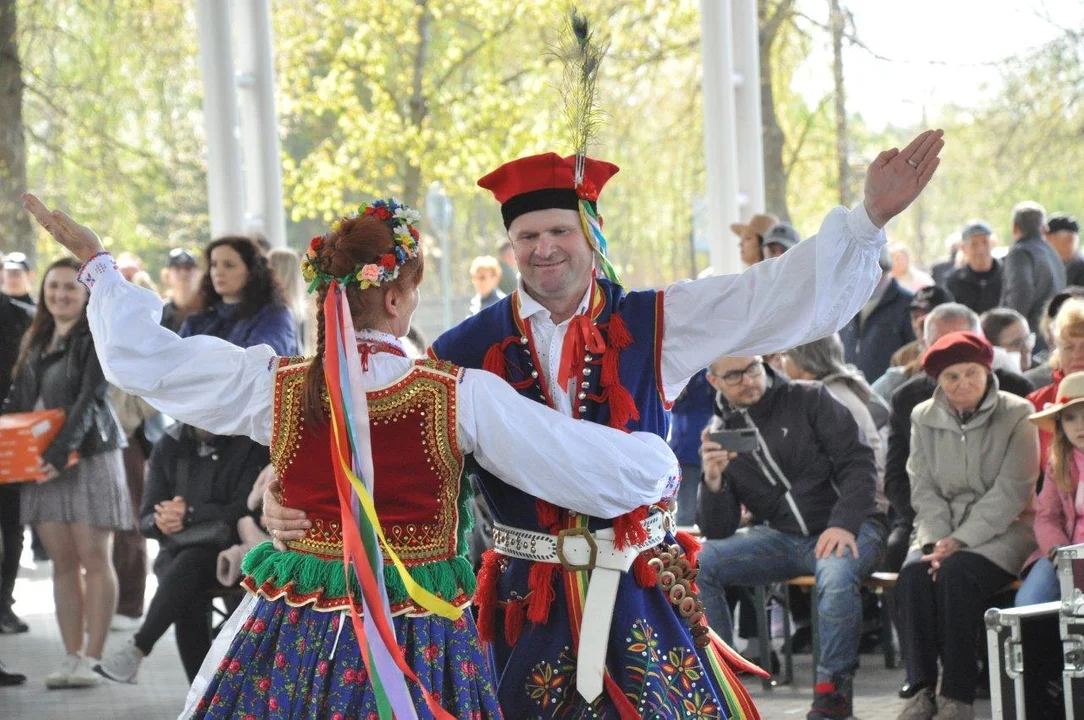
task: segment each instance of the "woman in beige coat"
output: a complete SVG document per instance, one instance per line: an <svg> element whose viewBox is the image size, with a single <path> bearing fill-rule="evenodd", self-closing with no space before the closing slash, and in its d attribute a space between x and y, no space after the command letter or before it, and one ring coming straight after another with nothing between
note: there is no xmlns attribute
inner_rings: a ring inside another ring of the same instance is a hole
<svg viewBox="0 0 1084 720"><path fill-rule="evenodd" d="M911 455L907 467L911 479L916 538L897 582L901 641L907 645L908 675L924 688L907 703L899 720L969 720L974 717L973 703L978 672L976 638L987 599L1015 579L1036 543L1030 526L1030 494L1039 470L1037 431L1027 420L1032 410L1029 402L998 390L997 378L992 374L993 348L984 338L966 331L945 335L925 352L922 368L939 383L933 398L917 406L912 415ZM939 659L943 669L940 694L934 699Z"/></svg>

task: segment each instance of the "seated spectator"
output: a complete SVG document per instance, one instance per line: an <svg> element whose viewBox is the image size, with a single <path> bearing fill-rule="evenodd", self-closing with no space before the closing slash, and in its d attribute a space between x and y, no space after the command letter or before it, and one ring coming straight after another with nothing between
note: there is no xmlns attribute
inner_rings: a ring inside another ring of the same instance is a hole
<svg viewBox="0 0 1084 720"><path fill-rule="evenodd" d="M978 678L979 629L987 600L1015 579L1035 544L1030 525L1029 497L1038 468L1038 446L1035 428L1023 420L1032 412L1027 401L1001 391L992 372L993 348L982 336L965 332L948 334L930 346L923 358L923 370L938 383L934 397L918 406L912 415L913 443L907 469L911 479L916 531L913 546L900 573L896 590L900 611L900 635L906 637L908 674L919 689L900 713L899 720L973 719L975 691ZM935 697L939 660L942 668L939 694Z"/></svg>
<svg viewBox="0 0 1084 720"><path fill-rule="evenodd" d="M704 432L702 445L703 485L699 496L698 523L707 539L701 552L700 588L710 624L729 642L734 634L725 591L734 585L764 585L808 574L816 574L821 655L816 670L816 692L810 717L843 718L851 716L853 675L857 666L862 613L858 587L878 564L887 531L884 517L875 511L876 461L849 410L822 384L791 382L765 365L760 357L723 357L711 365L707 378L717 391L716 416L709 430L756 428L759 446L753 453L727 453ZM752 525L739 530L743 504L752 517Z"/></svg>
<svg viewBox="0 0 1084 720"><path fill-rule="evenodd" d="M982 314L980 318L982 333L995 348L1001 348L1019 358L1020 373L1025 373L1033 366L1032 353L1036 340L1035 334L1031 332L1026 319L1017 311L1007 308L995 308Z"/></svg>
<svg viewBox="0 0 1084 720"><path fill-rule="evenodd" d="M470 277L476 292L471 301L468 315L472 316L496 303L506 296L499 288L502 270L497 260L491 256L478 256L472 262L470 268Z"/></svg>
<svg viewBox="0 0 1084 720"><path fill-rule="evenodd" d="M695 524L697 501L701 473L699 451L701 431L712 421L715 392L707 377L706 368L693 376L674 402L671 412L671 422L668 442L681 466L682 478L677 497L676 521L680 527Z"/></svg>
<svg viewBox="0 0 1084 720"><path fill-rule="evenodd" d="M951 292L955 300L979 314L998 306L1002 291L1002 264L993 256L992 251L995 243L993 230L982 220L972 220L961 231L961 250L964 257L964 264L947 275L944 282L947 290Z"/></svg>
<svg viewBox="0 0 1084 720"><path fill-rule="evenodd" d="M182 337L197 335L211 335L245 348L262 344L270 345L279 356L290 356L298 354L298 342L293 318L285 302L280 284L273 275L265 255L251 239L244 237L227 236L212 241L204 251L208 267L200 286L200 311L186 319L179 332Z"/></svg>
<svg viewBox="0 0 1084 720"><path fill-rule="evenodd" d="M930 286L920 290L915 296L909 307L912 330L916 339L896 352L890 360L891 367L871 385L883 400L888 401L897 388L921 369L921 356L925 348L923 333L925 318L937 306L954 301L952 295L939 286Z"/></svg>
<svg viewBox="0 0 1084 720"><path fill-rule="evenodd" d="M900 348L916 339L910 320L910 306L915 294L902 287L890 271L891 266L887 252L883 252L880 261L882 277L870 298L860 311L839 333L844 345L846 361L856 366L870 382L880 378L889 367L892 355Z"/></svg>
<svg viewBox="0 0 1084 720"><path fill-rule="evenodd" d="M754 214L747 223L734 223L730 225L731 231L739 237L739 248L741 261L747 268L765 259L763 246L764 238L770 229L779 223L779 219L771 214Z"/></svg>
<svg viewBox="0 0 1084 720"><path fill-rule="evenodd" d="M913 293L923 288L934 284L932 276L920 269L912 262L907 248L900 243L894 243L889 249L892 265L892 274L902 287Z"/></svg>
<svg viewBox="0 0 1084 720"><path fill-rule="evenodd" d="M1066 301L1072 297L1084 299L1084 286L1069 286L1055 295L1046 306L1038 329L1046 344L1046 349L1033 352L1033 357L1037 365L1027 372L1024 376L1037 388L1042 388L1054 383L1054 369L1050 364L1051 354L1056 345L1056 340L1053 334L1055 318Z"/></svg>
<svg viewBox="0 0 1084 720"><path fill-rule="evenodd" d="M1025 579L1015 598L1016 606L1021 606L1060 600L1060 591L1055 564L1055 554L1058 548L1066 545L1084 543L1084 512L1080 511L1082 481L1084 477L1084 372L1067 375L1059 385L1056 402L1043 411L1031 416L1031 421L1041 430L1054 436L1043 484L1035 503L1036 511L1033 527L1038 548L1025 565Z"/></svg>
<svg viewBox="0 0 1084 720"><path fill-rule="evenodd" d="M184 248L175 248L170 251L165 274L168 300L163 307L161 324L175 332L179 332L184 322L189 316L198 311L200 301L199 297L201 276L195 256Z"/></svg>
<svg viewBox="0 0 1084 720"><path fill-rule="evenodd" d="M1054 382L1027 395L1036 411L1042 411L1055 401L1058 386L1067 375L1084 371L1084 299L1070 298L1060 308L1056 318L1052 335L1055 341L1055 346L1049 362L1054 369L1053 376ZM1044 468L1049 459L1049 451L1053 435L1042 429L1039 434L1040 442L1040 459Z"/></svg>
<svg viewBox="0 0 1084 720"><path fill-rule="evenodd" d="M282 288L285 303L293 318L295 327L295 333L299 346L299 352L306 353L308 348L315 346L315 304L310 300L300 268L301 258L297 252L289 248L275 248L267 252L268 262L274 275Z"/></svg>
<svg viewBox="0 0 1084 720"><path fill-rule="evenodd" d="M779 222L766 233L763 240L763 248L765 259L769 259L781 256L788 250L796 246L802 239L795 228L785 222Z"/></svg>
<svg viewBox="0 0 1084 720"><path fill-rule="evenodd" d="M243 436L219 437L186 425L176 424L165 434L151 453L140 515L140 528L144 535L162 543L154 568L159 584L140 628L125 646L113 652L94 668L103 676L119 682L134 682L141 662L171 625L175 625L178 647L189 683L194 679L211 644L208 590L218 586L216 575L219 552L238 541L237 522L249 513L247 502L257 476L269 461L268 449Z"/></svg>

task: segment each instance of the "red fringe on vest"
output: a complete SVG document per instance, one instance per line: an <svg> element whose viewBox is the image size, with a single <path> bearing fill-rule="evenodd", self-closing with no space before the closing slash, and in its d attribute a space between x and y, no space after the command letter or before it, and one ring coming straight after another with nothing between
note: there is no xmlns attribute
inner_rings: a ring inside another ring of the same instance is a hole
<svg viewBox="0 0 1084 720"><path fill-rule="evenodd" d="M505 351L508 346L520 342L519 337L512 335L493 345L487 351L482 362L482 369L497 375L508 382L514 389L521 390L533 385L534 379L529 377L517 382L512 380L510 376L508 362Z"/></svg>
<svg viewBox="0 0 1084 720"><path fill-rule="evenodd" d="M527 615L527 619L536 624L544 624L548 622L551 606L556 594L553 586L554 576L561 566L553 563L536 562L530 567L528 584L531 595Z"/></svg>
<svg viewBox="0 0 1084 720"><path fill-rule="evenodd" d="M560 527L561 513L559 507L539 498L536 498L535 509L540 526L547 529L552 534L557 534L562 528Z"/></svg>
<svg viewBox="0 0 1084 720"><path fill-rule="evenodd" d="M646 557L641 553L635 559L632 566L634 577L639 587L644 588L648 588L653 587L657 584L658 574L655 569L650 566Z"/></svg>
<svg viewBox="0 0 1084 720"><path fill-rule="evenodd" d="M639 411L630 393L620 382L619 369L619 352L633 343L633 339L620 315L613 313L607 324L607 338L608 346L603 356L600 383L602 393L597 399L608 404L610 412L610 426L619 429L626 429L629 422L640 419Z"/></svg>
<svg viewBox="0 0 1084 720"><path fill-rule="evenodd" d="M675 535L675 539L682 549L691 567L698 567L698 554L702 548L702 543L686 531L678 531Z"/></svg>
<svg viewBox="0 0 1084 720"><path fill-rule="evenodd" d="M477 626L480 638L484 643L491 643L495 637L495 622L496 592L499 574L497 565L500 556L493 550L488 550L483 553L474 602L478 610Z"/></svg>

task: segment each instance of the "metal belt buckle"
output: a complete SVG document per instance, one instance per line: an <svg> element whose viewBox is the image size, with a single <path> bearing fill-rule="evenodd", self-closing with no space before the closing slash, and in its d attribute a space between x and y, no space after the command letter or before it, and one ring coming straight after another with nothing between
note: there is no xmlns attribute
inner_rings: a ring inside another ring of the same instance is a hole
<svg viewBox="0 0 1084 720"><path fill-rule="evenodd" d="M560 530L557 537L556 553L562 567L569 572L581 571L590 571L594 569L597 557L598 548L590 530L585 527L578 527ZM570 563L564 555L564 540L570 536L580 536L584 538L588 545L590 551L588 563L580 565Z"/></svg>

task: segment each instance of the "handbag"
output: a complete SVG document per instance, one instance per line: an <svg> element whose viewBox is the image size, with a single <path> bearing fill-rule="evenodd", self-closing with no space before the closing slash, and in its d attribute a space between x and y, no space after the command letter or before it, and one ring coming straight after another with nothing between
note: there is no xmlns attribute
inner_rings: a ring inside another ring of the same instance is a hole
<svg viewBox="0 0 1084 720"><path fill-rule="evenodd" d="M224 520L209 520L188 526L177 532L163 536L161 543L165 550L174 551L186 548L200 546L210 546L223 550L231 544L232 536L232 529ZM189 460L188 456L181 456L178 460L175 495L186 498L189 475Z"/></svg>

